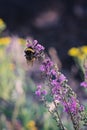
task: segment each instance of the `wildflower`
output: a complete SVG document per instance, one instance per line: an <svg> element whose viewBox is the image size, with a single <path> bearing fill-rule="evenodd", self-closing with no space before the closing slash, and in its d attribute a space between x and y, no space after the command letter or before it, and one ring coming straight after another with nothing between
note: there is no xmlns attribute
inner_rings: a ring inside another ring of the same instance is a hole
<svg viewBox="0 0 87 130"><path fill-rule="evenodd" d="M6 27L6 26L3 20L0 18L0 31L3 31Z"/></svg>
<svg viewBox="0 0 87 130"><path fill-rule="evenodd" d="M87 46L85 46L87 45L83 46L82 45L81 50L84 54L85 55L87 55Z"/></svg>
<svg viewBox="0 0 87 130"><path fill-rule="evenodd" d="M10 63L9 66L10 70L14 70L15 69L15 65L12 63Z"/></svg>
<svg viewBox="0 0 87 130"><path fill-rule="evenodd" d="M60 74L59 77L59 82L62 83L68 80L66 78L63 74Z"/></svg>
<svg viewBox="0 0 87 130"><path fill-rule="evenodd" d="M74 57L78 56L79 52L79 49L74 47L72 48L68 51L68 53L70 56L74 56Z"/></svg>
<svg viewBox="0 0 87 130"><path fill-rule="evenodd" d="M39 85L36 90L36 95L43 99L44 99L45 107L47 104L46 102L47 100L45 96L45 95L49 94L52 98L52 101L55 107L55 112L50 113L55 117L56 122L57 122L60 129L61 130L65 130L65 127L64 127L58 112L57 105L62 105L62 106L66 111L67 113L71 118L73 125L74 129L77 130L79 129L79 123L81 120L81 112L83 111L82 107L77 99L76 95L67 83L67 78L60 72L59 72L57 68L48 56L45 55L44 51L44 47L37 42L36 40L31 43L29 42L28 41L27 48L32 48L34 50L34 54L38 60L39 60L41 64L40 69L41 72L44 73L45 78L48 86L48 89ZM79 49L77 48L73 48L68 52L73 56L77 56L79 53ZM55 103L58 102L58 104ZM47 108L49 109L48 106ZM56 117L55 115L56 113Z"/></svg>
<svg viewBox="0 0 87 130"><path fill-rule="evenodd" d="M37 126L36 128L35 124L36 126L35 121L32 120L28 122L27 126L26 126L28 130L37 130Z"/></svg>
<svg viewBox="0 0 87 130"><path fill-rule="evenodd" d="M28 127L32 127L35 126L35 122L32 120L30 121L29 121L27 125Z"/></svg>
<svg viewBox="0 0 87 130"><path fill-rule="evenodd" d="M47 95L47 91L43 89L41 85L39 85L38 84L37 89L35 92L36 95L40 97L46 95Z"/></svg>
<svg viewBox="0 0 87 130"><path fill-rule="evenodd" d="M80 85L84 87L85 88L87 88L87 82L85 81L83 81Z"/></svg>
<svg viewBox="0 0 87 130"><path fill-rule="evenodd" d="M11 38L9 37L3 37L1 38L0 39L0 45L7 45L11 42Z"/></svg>
<svg viewBox="0 0 87 130"><path fill-rule="evenodd" d="M53 62L48 58L46 58L42 63L41 68L40 66L40 70L43 72L47 72L45 73L50 75L51 67L53 66Z"/></svg>
<svg viewBox="0 0 87 130"><path fill-rule="evenodd" d="M22 38L18 38L18 42L21 44L25 44L26 41L24 41L26 40Z"/></svg>

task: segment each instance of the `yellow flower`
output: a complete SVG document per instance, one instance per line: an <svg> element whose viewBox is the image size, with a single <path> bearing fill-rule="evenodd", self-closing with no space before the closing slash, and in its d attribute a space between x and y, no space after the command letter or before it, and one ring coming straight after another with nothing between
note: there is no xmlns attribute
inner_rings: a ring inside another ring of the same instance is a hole
<svg viewBox="0 0 87 130"><path fill-rule="evenodd" d="M87 55L87 46L85 45L81 47L81 51L85 54L83 55Z"/></svg>
<svg viewBox="0 0 87 130"><path fill-rule="evenodd" d="M74 47L72 48L68 51L68 53L70 56L77 57L78 56L80 51L78 50L80 49Z"/></svg>
<svg viewBox="0 0 87 130"><path fill-rule="evenodd" d="M15 65L12 63L10 63L9 66L10 70L14 70L15 69Z"/></svg>
<svg viewBox="0 0 87 130"><path fill-rule="evenodd" d="M28 128L33 127L35 126L35 122L32 120L28 122L27 126Z"/></svg>
<svg viewBox="0 0 87 130"><path fill-rule="evenodd" d="M87 46L81 46L83 47L74 48L76 47L71 48L68 52L69 55L77 58L80 60L84 60L87 54Z"/></svg>
<svg viewBox="0 0 87 130"><path fill-rule="evenodd" d="M4 22L0 17L0 26L3 26Z"/></svg>
<svg viewBox="0 0 87 130"><path fill-rule="evenodd" d="M85 55L83 53L79 53L77 57L79 60L84 60L85 59Z"/></svg>
<svg viewBox="0 0 87 130"><path fill-rule="evenodd" d="M31 130L37 130L37 128L36 127L32 127Z"/></svg>
<svg viewBox="0 0 87 130"><path fill-rule="evenodd" d="M0 32L4 30L6 27L6 25L2 19L0 17Z"/></svg>
<svg viewBox="0 0 87 130"><path fill-rule="evenodd" d="M20 44L24 44L25 46L26 40L22 38L19 38L18 41Z"/></svg>
<svg viewBox="0 0 87 130"><path fill-rule="evenodd" d="M0 45L7 45L11 42L11 38L9 37L3 37L1 38L0 39Z"/></svg>
<svg viewBox="0 0 87 130"><path fill-rule="evenodd" d="M37 130L37 127L35 125L35 121L32 120L28 122L26 127L27 127L28 130Z"/></svg>

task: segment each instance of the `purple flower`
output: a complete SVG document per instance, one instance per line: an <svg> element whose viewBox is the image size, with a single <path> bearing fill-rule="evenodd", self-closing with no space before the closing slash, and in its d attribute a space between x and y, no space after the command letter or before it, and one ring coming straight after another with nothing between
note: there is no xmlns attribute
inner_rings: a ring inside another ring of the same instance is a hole
<svg viewBox="0 0 87 130"><path fill-rule="evenodd" d="M45 66L43 64L40 66L40 69L43 73L45 70Z"/></svg>
<svg viewBox="0 0 87 130"><path fill-rule="evenodd" d="M40 69L42 72L46 72L47 75L49 75L52 67L53 66L53 62L48 58L46 58L42 63L41 67L40 65Z"/></svg>
<svg viewBox="0 0 87 130"><path fill-rule="evenodd" d="M69 105L64 101L61 102L64 107L64 111L68 113L69 109L67 105Z"/></svg>
<svg viewBox="0 0 87 130"><path fill-rule="evenodd" d="M54 104L54 106L56 102L60 103L57 105L61 105L63 106L65 111L69 114L70 117L71 115L71 119L73 123L75 129L79 128L79 119L80 121L82 114L81 116L81 112L83 112L84 108L82 105L81 106L78 100L77 101L76 95L67 83L67 79L66 78L62 73L58 71L57 67L55 67L55 66L51 60L46 54L45 56L44 50L45 48L41 45L39 44L37 40L34 40L31 44L29 40L26 47L33 49L34 53L33 52L34 57L38 59L41 63L40 70L44 75L43 75L46 80L45 85L48 85L49 88L43 87L40 85L37 86L37 89L35 93L40 98L45 100L43 101L47 101L47 97L46 99L45 97L47 94L51 96L52 97L52 101ZM87 75L87 71L84 72L86 72L85 77L85 81L81 83L81 87L82 86L86 88L87 88L87 81L86 83ZM56 111L54 112L58 112L58 110L55 106Z"/></svg>
<svg viewBox="0 0 87 130"><path fill-rule="evenodd" d="M61 97L62 96L56 95L55 94L54 99L57 100L59 102L62 100Z"/></svg>
<svg viewBox="0 0 87 130"><path fill-rule="evenodd" d="M43 89L41 85L39 85L38 84L37 89L35 93L36 95L40 97L43 96L47 95L47 91Z"/></svg>
<svg viewBox="0 0 87 130"><path fill-rule="evenodd" d="M42 45L39 44L37 40L34 40L32 44L32 48L34 49L37 54L41 52L45 49Z"/></svg>
<svg viewBox="0 0 87 130"><path fill-rule="evenodd" d="M32 42L29 40L27 40L26 47L29 47L27 48L32 47Z"/></svg>
<svg viewBox="0 0 87 130"><path fill-rule="evenodd" d="M35 47L36 51L40 52L41 51L45 49L44 47L39 44L38 43Z"/></svg>
<svg viewBox="0 0 87 130"><path fill-rule="evenodd" d="M57 78L57 73L54 69L50 69L52 70L49 72L49 76L50 75L52 80L56 80Z"/></svg>
<svg viewBox="0 0 87 130"><path fill-rule="evenodd" d="M35 39L33 42L33 47L35 47L38 43L37 39L36 41Z"/></svg>
<svg viewBox="0 0 87 130"><path fill-rule="evenodd" d="M83 81L80 85L86 88L87 88L87 82L85 81Z"/></svg>
<svg viewBox="0 0 87 130"><path fill-rule="evenodd" d="M36 95L40 97L41 96L41 92L40 89L37 89L35 93Z"/></svg>
<svg viewBox="0 0 87 130"><path fill-rule="evenodd" d="M74 114L75 114L79 111L77 111L78 109L77 100L73 97L67 102L63 102L63 105L66 112L70 112L69 111Z"/></svg>
<svg viewBox="0 0 87 130"><path fill-rule="evenodd" d="M60 86L59 82L56 81L58 80L51 80L51 85L54 86Z"/></svg>
<svg viewBox="0 0 87 130"><path fill-rule="evenodd" d="M66 81L66 77L62 74L60 74L59 77L59 82L62 83L65 81Z"/></svg>
<svg viewBox="0 0 87 130"><path fill-rule="evenodd" d="M43 86L39 85L38 84L37 89L41 89L42 87Z"/></svg>
<svg viewBox="0 0 87 130"><path fill-rule="evenodd" d="M71 110L71 112L76 112L77 110L77 103L75 98L73 96L71 99L71 103L70 101L69 106Z"/></svg>
<svg viewBox="0 0 87 130"><path fill-rule="evenodd" d="M79 108L79 112L85 111L84 110L84 106L82 105L81 104Z"/></svg>
<svg viewBox="0 0 87 130"><path fill-rule="evenodd" d="M44 89L41 93L43 94L41 95L47 95L47 91L45 90Z"/></svg>

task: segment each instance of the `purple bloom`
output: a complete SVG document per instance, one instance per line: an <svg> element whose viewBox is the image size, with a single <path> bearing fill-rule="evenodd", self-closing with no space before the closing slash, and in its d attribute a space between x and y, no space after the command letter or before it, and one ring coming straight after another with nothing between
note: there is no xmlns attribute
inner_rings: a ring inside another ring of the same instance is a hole
<svg viewBox="0 0 87 130"><path fill-rule="evenodd" d="M39 85L38 84L37 89L35 93L36 95L40 97L43 96L47 95L47 91L45 89L44 91L41 85Z"/></svg>
<svg viewBox="0 0 87 130"><path fill-rule="evenodd" d="M45 70L45 66L43 64L40 66L40 69L43 73Z"/></svg>
<svg viewBox="0 0 87 130"><path fill-rule="evenodd" d="M52 70L49 72L49 76L50 75L52 80L56 80L57 78L57 73L54 69L50 69Z"/></svg>
<svg viewBox="0 0 87 130"><path fill-rule="evenodd" d="M69 104L69 108L71 109L71 112L76 112L77 110L77 103L75 98L73 97L72 96L71 101Z"/></svg>
<svg viewBox="0 0 87 130"><path fill-rule="evenodd" d="M58 80L52 80L51 83L52 86L59 86L60 84L56 81Z"/></svg>
<svg viewBox="0 0 87 130"><path fill-rule="evenodd" d="M45 49L44 47L39 44L38 43L35 47L36 51L38 50L38 52L39 52Z"/></svg>
<svg viewBox="0 0 87 130"><path fill-rule="evenodd" d="M36 90L35 94L40 97L41 96L41 92L39 88L38 90Z"/></svg>
<svg viewBox="0 0 87 130"><path fill-rule="evenodd" d="M30 40L27 40L26 46L29 48L30 47L32 47L32 44Z"/></svg>
<svg viewBox="0 0 87 130"><path fill-rule="evenodd" d="M59 82L62 83L65 81L66 81L66 77L62 74L60 74L59 77Z"/></svg>
<svg viewBox="0 0 87 130"><path fill-rule="evenodd" d="M82 105L81 104L79 108L79 112L85 111L84 110L84 106Z"/></svg>
<svg viewBox="0 0 87 130"><path fill-rule="evenodd" d="M68 113L69 109L66 102L64 101L62 101L62 105L64 106L64 111Z"/></svg>
<svg viewBox="0 0 87 130"><path fill-rule="evenodd" d="M49 75L52 67L53 66L53 62L48 58L46 58L42 63L41 67L40 65L40 69L43 73L43 71L46 72L47 75Z"/></svg>
<svg viewBox="0 0 87 130"><path fill-rule="evenodd" d="M38 84L37 89L41 89L42 87L43 86L39 85Z"/></svg>
<svg viewBox="0 0 87 130"><path fill-rule="evenodd" d="M57 105L61 105L63 106L65 111L69 114L70 117L71 115L71 119L73 123L74 128L76 129L78 128L79 130L79 119L80 121L82 114L81 116L81 112L83 112L84 108L83 106L79 104L79 102L76 97L76 95L67 83L67 80L65 76L60 72L58 70L53 63L50 58L45 55L44 50L45 48L41 45L39 44L37 40L34 40L31 44L29 40L26 47L33 49L34 54L33 52L34 57L40 61L41 63L40 69L43 74L45 74L42 76L46 76L46 86L47 84L49 88L43 87L40 85L37 86L37 89L35 93L40 98L45 100L43 101L47 101L47 96L45 99L45 97L48 93L52 98L53 100L52 101L54 104L54 106L56 102L60 103ZM86 83L87 75L87 71L84 72L86 72L85 77L85 81L81 83L81 87L82 86L86 88L87 88L87 81ZM56 111L55 112L55 113L59 111L58 110L55 106Z"/></svg>
<svg viewBox="0 0 87 130"><path fill-rule="evenodd" d="M87 88L87 82L85 81L83 81L80 85L86 88Z"/></svg>
<svg viewBox="0 0 87 130"><path fill-rule="evenodd" d="M41 52L45 49L42 45L39 44L37 40L34 40L32 44L32 48L36 51L37 54Z"/></svg>
<svg viewBox="0 0 87 130"><path fill-rule="evenodd" d="M70 100L71 101L65 102L63 102L64 108L66 112L70 112L69 111L74 114L75 114L79 111L76 110L78 110L77 101L73 96Z"/></svg>
<svg viewBox="0 0 87 130"><path fill-rule="evenodd" d="M43 94L41 95L47 95L47 91L45 90L44 89L41 93Z"/></svg>
<svg viewBox="0 0 87 130"><path fill-rule="evenodd" d="M38 42L39 41L35 40L33 42L33 46L36 46Z"/></svg>
<svg viewBox="0 0 87 130"><path fill-rule="evenodd" d="M62 96L56 95L55 94L54 99L57 100L59 102L62 100L61 97Z"/></svg>

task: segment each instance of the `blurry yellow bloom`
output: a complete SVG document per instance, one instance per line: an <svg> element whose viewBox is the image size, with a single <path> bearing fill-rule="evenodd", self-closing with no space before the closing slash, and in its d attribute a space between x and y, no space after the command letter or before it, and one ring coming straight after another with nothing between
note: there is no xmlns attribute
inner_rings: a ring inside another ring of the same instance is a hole
<svg viewBox="0 0 87 130"><path fill-rule="evenodd" d="M35 122L32 120L28 122L27 126L26 126L28 130L37 130L36 125L35 127Z"/></svg>
<svg viewBox="0 0 87 130"><path fill-rule="evenodd" d="M68 52L69 55L77 58L80 60L84 60L87 55L87 46L81 46L83 47L74 48L76 47L71 48Z"/></svg>
<svg viewBox="0 0 87 130"><path fill-rule="evenodd" d="M10 70L14 70L15 66L13 63L11 63L9 64Z"/></svg>
<svg viewBox="0 0 87 130"><path fill-rule="evenodd" d="M0 45L7 45L11 42L11 38L9 37L3 37L1 38L0 39Z"/></svg>
<svg viewBox="0 0 87 130"><path fill-rule="evenodd" d="M0 18L0 32L4 30L6 27L6 25L4 21Z"/></svg>
<svg viewBox="0 0 87 130"><path fill-rule="evenodd" d="M86 56L82 53L79 53L77 57L78 59L83 60L84 60Z"/></svg>
<svg viewBox="0 0 87 130"><path fill-rule="evenodd" d="M85 46L87 45L83 46L82 45L81 50L84 54L85 55L87 55L87 46Z"/></svg>
<svg viewBox="0 0 87 130"><path fill-rule="evenodd" d="M35 126L35 122L32 120L28 122L27 127L31 127Z"/></svg>
<svg viewBox="0 0 87 130"><path fill-rule="evenodd" d="M20 39L19 37L18 42L25 45L26 41L25 39L21 38Z"/></svg>
<svg viewBox="0 0 87 130"><path fill-rule="evenodd" d="M4 22L0 17L0 26L3 26Z"/></svg>
<svg viewBox="0 0 87 130"><path fill-rule="evenodd" d="M78 56L80 51L78 50L80 49L74 47L72 48L68 51L68 54L71 56L77 57Z"/></svg>
<svg viewBox="0 0 87 130"><path fill-rule="evenodd" d="M29 130L37 130L37 128L35 127L33 127Z"/></svg>

